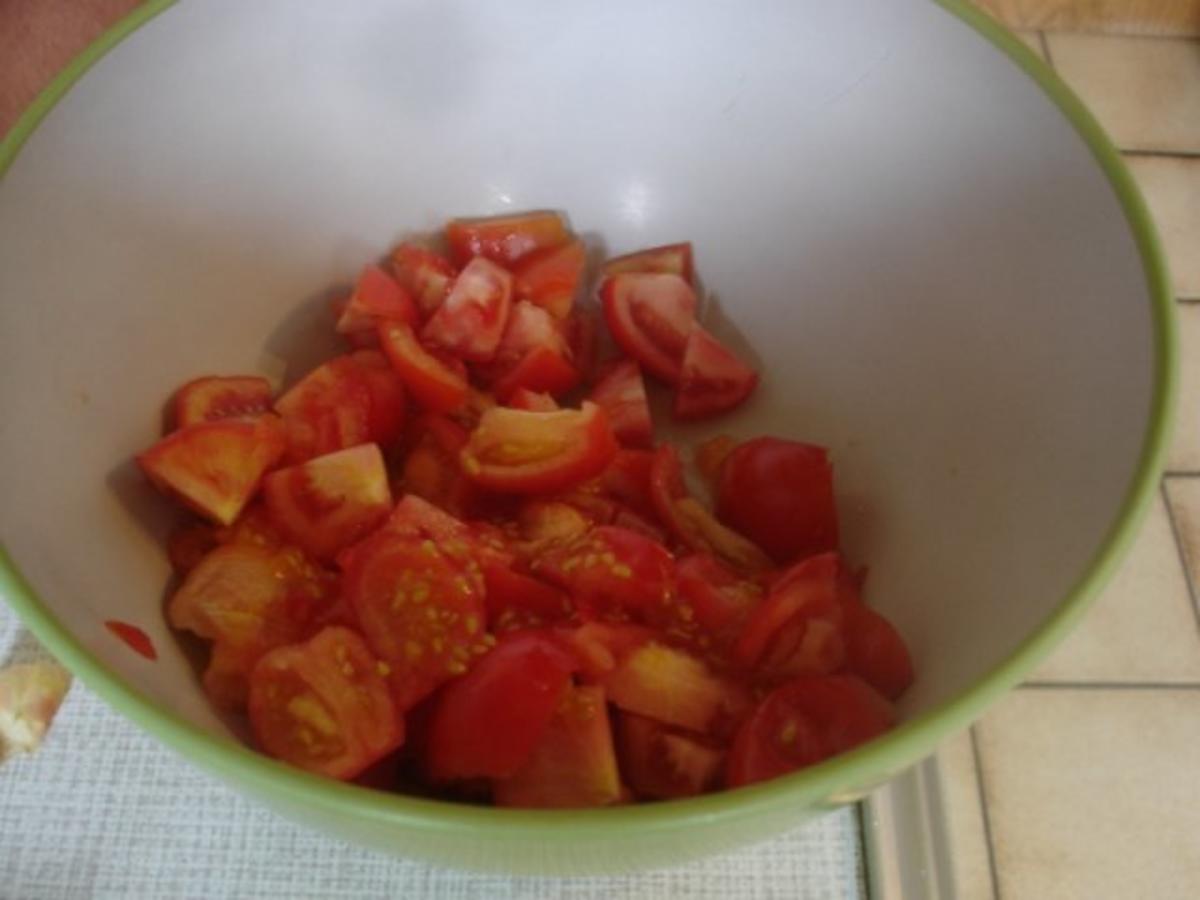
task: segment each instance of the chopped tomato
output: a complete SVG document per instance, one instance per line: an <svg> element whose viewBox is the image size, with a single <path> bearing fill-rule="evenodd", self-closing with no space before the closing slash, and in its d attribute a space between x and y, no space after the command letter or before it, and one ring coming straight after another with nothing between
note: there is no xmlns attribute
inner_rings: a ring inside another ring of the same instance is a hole
<svg viewBox="0 0 1200 900"><path fill-rule="evenodd" d="M621 502L643 517L652 518L657 515L651 496L651 476L655 454L648 450L620 448L613 461L598 478L597 485L599 490Z"/></svg>
<svg viewBox="0 0 1200 900"><path fill-rule="evenodd" d="M558 247L551 247L536 251L523 258L514 270L516 297L529 301L546 310L560 320L565 319L570 313L586 261L586 252L582 241L574 239Z"/></svg>
<svg viewBox="0 0 1200 900"><path fill-rule="evenodd" d="M151 639L143 629L130 623L118 620L107 620L104 624L108 630L141 657L150 661L157 661L157 652Z"/></svg>
<svg viewBox="0 0 1200 900"><path fill-rule="evenodd" d="M618 729L621 766L632 789L645 798L665 800L697 795L714 786L720 777L725 758L725 752L701 742L697 736L680 733L652 719L627 712L621 712Z"/></svg>
<svg viewBox="0 0 1200 900"><path fill-rule="evenodd" d="M692 617L702 633L709 636L720 649L728 648L737 637L746 618L762 599L764 590L755 581L743 578L708 554L695 554L679 560L677 564L677 587L680 598L691 609Z"/></svg>
<svg viewBox="0 0 1200 900"><path fill-rule="evenodd" d="M773 778L816 763L864 743L889 729L895 721L895 714L889 704L864 682L852 675L802 676L777 688L761 700L741 726L733 742L726 773L727 785L735 787Z"/></svg>
<svg viewBox="0 0 1200 900"><path fill-rule="evenodd" d="M570 236L562 219L556 212L543 211L488 218L451 220L446 227L446 237L453 258L458 265L466 265L472 258L481 256L508 267L538 250L558 246L567 242Z"/></svg>
<svg viewBox="0 0 1200 900"><path fill-rule="evenodd" d="M737 444L736 440L728 435L721 434L702 442L697 446L694 452L694 460L697 469L709 487L714 496L716 495L721 471L726 459Z"/></svg>
<svg viewBox="0 0 1200 900"><path fill-rule="evenodd" d="M467 671L474 658L487 651L489 638L484 634L485 612L480 584L443 552L433 540L415 538L384 529L349 553L342 588L355 612L370 646L388 665L397 707L405 711L446 681Z"/></svg>
<svg viewBox="0 0 1200 900"><path fill-rule="evenodd" d="M704 329L697 327L689 335L682 358L681 373L672 409L674 417L684 421L704 418L727 412L745 401L757 386L759 375Z"/></svg>
<svg viewBox="0 0 1200 900"><path fill-rule="evenodd" d="M681 276L666 274L637 274L612 275L601 284L600 292L605 319L616 343L649 373L670 384L678 384L682 375L685 349L691 333L696 327L695 313L697 304L696 296L689 284Z"/></svg>
<svg viewBox="0 0 1200 900"><path fill-rule="evenodd" d="M387 448L398 439L404 421L405 399L402 384L391 371L383 355L374 350L360 350L334 359L317 368L296 384L276 402L276 409L283 419L287 434L289 460L295 463L364 443L377 443Z"/></svg>
<svg viewBox="0 0 1200 900"><path fill-rule="evenodd" d="M520 386L509 395L508 404L511 408L534 412L551 412L561 408L550 394L542 392L536 392Z"/></svg>
<svg viewBox="0 0 1200 900"><path fill-rule="evenodd" d="M565 808L603 806L616 802L621 797L621 786L604 692L597 686L567 686L540 740L522 766L511 776L496 781L493 786L493 800L500 806L535 808Z"/></svg>
<svg viewBox="0 0 1200 900"><path fill-rule="evenodd" d="M529 555L534 558L550 547L556 545L565 545L585 535L595 524L575 506L562 501L535 498L522 504L518 513L518 526L522 538L529 548Z"/></svg>
<svg viewBox="0 0 1200 900"><path fill-rule="evenodd" d="M211 521L224 525L232 523L250 500L263 476L283 455L286 445L280 421L272 415L264 415L255 420L220 420L191 425L171 433L137 457L137 464L155 486Z"/></svg>
<svg viewBox="0 0 1200 900"><path fill-rule="evenodd" d="M594 404L585 402L581 409L539 413L496 407L484 413L461 456L463 469L472 480L488 489L512 493L544 493L567 488L597 475L612 461L618 447L603 411Z"/></svg>
<svg viewBox="0 0 1200 900"><path fill-rule="evenodd" d="M699 733L726 734L749 706L749 694L743 687L714 673L705 663L681 650L651 641L635 649L602 680L610 699L618 708Z"/></svg>
<svg viewBox="0 0 1200 900"><path fill-rule="evenodd" d="M614 526L598 526L570 543L546 548L530 562L532 572L564 588L581 607L598 611L620 610L637 615L668 601L674 591L674 562L665 548L637 532Z"/></svg>
<svg viewBox="0 0 1200 900"><path fill-rule="evenodd" d="M386 682L379 670L381 666L358 635L349 629L332 627L322 631L305 643L278 648L265 655L255 666L250 683L249 706L250 720L257 742L269 754L311 772L345 780L353 778L403 744L403 723L389 695Z"/></svg>
<svg viewBox="0 0 1200 900"><path fill-rule="evenodd" d="M520 300L514 304L502 337L495 354L497 364L508 366L520 361L527 353L539 347L544 347L565 358L570 352L560 324L545 310L526 300Z"/></svg>
<svg viewBox="0 0 1200 900"><path fill-rule="evenodd" d="M581 678L590 681L601 681L614 671L618 664L628 657L633 651L654 639L657 634L650 628L629 623L598 620L590 620L572 629L560 629L558 633L575 658Z"/></svg>
<svg viewBox="0 0 1200 900"><path fill-rule="evenodd" d="M838 524L833 489L833 475L827 452L823 447L770 437L760 437L741 444L729 453L721 469L717 494L717 513L721 520L752 538L779 563L785 563L838 548Z"/></svg>
<svg viewBox="0 0 1200 900"><path fill-rule="evenodd" d="M826 674L839 668L845 660L846 650L843 634L844 609L839 600L841 563L836 554L827 553L804 560L782 574L775 582L766 598L752 610L732 651L733 658L742 667L769 681L776 681L799 674Z"/></svg>
<svg viewBox="0 0 1200 900"><path fill-rule="evenodd" d="M410 243L402 243L393 250L389 262L393 273L398 283L413 299L422 317L428 317L442 304L458 272L448 260L426 248Z"/></svg>
<svg viewBox="0 0 1200 900"><path fill-rule="evenodd" d="M601 372L590 394L590 399L605 410L617 439L627 446L648 447L652 444L652 422L644 382L638 364L632 360L619 360L610 365Z"/></svg>
<svg viewBox="0 0 1200 900"><path fill-rule="evenodd" d="M384 527L392 533L414 538L432 540L442 554L459 563L482 589L480 564L511 565L514 557L496 531L481 523L467 524L449 513L414 495L405 495L396 506Z"/></svg>
<svg viewBox="0 0 1200 900"><path fill-rule="evenodd" d="M511 306L512 276L499 266L483 258L476 258L467 264L457 276L444 300L427 321L421 333L422 342L469 361L486 362L495 354L508 320Z"/></svg>
<svg viewBox="0 0 1200 900"><path fill-rule="evenodd" d="M216 530L210 525L193 523L184 525L172 531L167 542L167 555L172 566L179 575L186 575L210 552L218 545Z"/></svg>
<svg viewBox="0 0 1200 900"><path fill-rule="evenodd" d="M483 575L486 588L485 599L489 623L511 625L515 622L526 624L549 624L563 619L571 613L572 606L568 596L562 591L538 579L520 573L507 566L496 563L483 565Z"/></svg>
<svg viewBox="0 0 1200 900"><path fill-rule="evenodd" d="M579 374L581 381L587 383L592 380L598 357L599 329L598 315L590 308L581 308L577 307L563 323L563 332L569 348L569 358Z"/></svg>
<svg viewBox="0 0 1200 900"><path fill-rule="evenodd" d="M341 549L362 539L387 516L391 508L391 498L384 461L377 445L364 444L315 458L299 465L273 472L264 479L263 490L267 510L279 531L315 558L332 559Z"/></svg>
<svg viewBox="0 0 1200 900"><path fill-rule="evenodd" d="M669 274L680 276L690 284L694 281L692 247L690 243L680 243L646 249L608 260L601 266L601 277L627 273L646 273Z"/></svg>
<svg viewBox="0 0 1200 900"><path fill-rule="evenodd" d="M501 779L513 776L526 764L544 736L568 684L575 661L550 633L526 630L505 636L462 677L450 683L440 695L430 725L427 766L432 778L439 781L484 777Z"/></svg>
<svg viewBox="0 0 1200 900"><path fill-rule="evenodd" d="M578 371L560 355L544 347L539 347L532 350L493 385L497 398L508 400L512 394L521 389L547 393L553 395L561 395L572 389L579 381Z"/></svg>
<svg viewBox="0 0 1200 900"><path fill-rule="evenodd" d="M255 418L270 410L272 394L270 383L265 378L254 376L207 376L189 381L177 390L173 399L173 416L175 429L204 422L226 419Z"/></svg>
<svg viewBox="0 0 1200 900"><path fill-rule="evenodd" d="M449 413L461 407L467 397L468 385L464 369L457 368L448 360L437 357L420 345L410 326L399 322L381 321L378 328L380 341L387 358L406 387L421 406L433 412Z"/></svg>
<svg viewBox="0 0 1200 900"><path fill-rule="evenodd" d="M468 438L468 432L456 423L442 415L426 414L416 424L417 440L404 457L400 481L403 492L413 494L457 516L465 514L473 505L477 492L474 486L461 470L458 457Z"/></svg>
<svg viewBox="0 0 1200 900"><path fill-rule="evenodd" d="M559 325L544 309L522 300L515 305L494 360L488 367L487 375L493 383L493 391L502 402L510 402L512 394L519 390L525 390L560 395L571 389L578 381L578 373L568 360L569 350Z"/></svg>
<svg viewBox="0 0 1200 900"><path fill-rule="evenodd" d="M914 670L908 648L894 625L880 614L857 599L844 603L845 629L847 648L847 667L890 700L897 700L914 681Z"/></svg>
<svg viewBox="0 0 1200 900"><path fill-rule="evenodd" d="M334 329L341 334L352 334L362 332L375 332L378 321L383 319L414 323L418 317L415 303L409 293L381 268L374 265L367 265L361 272L354 290L341 312Z"/></svg>
<svg viewBox="0 0 1200 900"><path fill-rule="evenodd" d="M770 559L751 541L721 524L711 513L689 494L684 484L678 451L670 444L662 444L655 453L650 476L652 501L660 519L681 542L693 551L712 554L742 572L760 572L770 568Z"/></svg>

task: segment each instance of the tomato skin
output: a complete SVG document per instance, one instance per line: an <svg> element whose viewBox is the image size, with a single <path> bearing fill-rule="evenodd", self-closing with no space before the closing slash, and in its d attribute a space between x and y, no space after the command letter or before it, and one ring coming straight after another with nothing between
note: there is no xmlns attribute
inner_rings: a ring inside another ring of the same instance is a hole
<svg viewBox="0 0 1200 900"><path fill-rule="evenodd" d="M701 742L695 736L675 732L655 720L623 711L619 716L618 741L622 769L630 785L638 795L651 799L674 799L697 795L714 786L720 777L725 759L724 752Z"/></svg>
<svg viewBox="0 0 1200 900"><path fill-rule="evenodd" d="M520 387L510 393L508 400L508 404L511 408L534 412L550 412L561 408L549 393L536 392L524 387Z"/></svg>
<svg viewBox="0 0 1200 900"><path fill-rule="evenodd" d="M457 457L468 440L468 432L454 421L438 414L425 414L414 423L415 442L404 456L400 481L403 492L413 494L456 516L464 516L475 503L477 491L461 470Z"/></svg>
<svg viewBox="0 0 1200 900"><path fill-rule="evenodd" d="M558 246L568 241L570 236L561 217L556 213L548 211L536 211L522 214L484 218L450 220L446 227L446 237L454 262L463 267L473 258L481 256L505 266L511 266L537 250Z"/></svg>
<svg viewBox="0 0 1200 900"><path fill-rule="evenodd" d="M264 415L255 420L222 420L199 423L173 432L136 457L137 464L153 485L207 519L221 525L229 525L237 518L257 489L262 477L283 455L286 445L280 420L272 415Z"/></svg>
<svg viewBox="0 0 1200 900"><path fill-rule="evenodd" d="M617 452L617 443L603 411L595 405L585 401L581 409L539 413L496 407L485 412L460 457L463 469L474 482L491 490L512 493L547 493L565 489L597 475L611 462Z"/></svg>
<svg viewBox="0 0 1200 900"><path fill-rule="evenodd" d="M575 661L549 632L525 631L506 635L462 677L450 683L441 693L430 724L427 767L432 779L440 781L481 777L506 778L515 774L530 757L548 727L564 691L568 688Z"/></svg>
<svg viewBox="0 0 1200 900"><path fill-rule="evenodd" d="M525 256L515 268L515 293L518 298L528 300L545 309L559 320L566 319L570 313L586 261L586 251L582 241L574 239L558 247L545 248Z"/></svg>
<svg viewBox="0 0 1200 900"><path fill-rule="evenodd" d="M457 274L455 267L443 257L426 248L410 243L402 243L393 250L389 260L390 268L398 283L412 298L421 317L428 317L441 305Z"/></svg>
<svg viewBox="0 0 1200 900"><path fill-rule="evenodd" d="M594 376L599 350L599 317L593 309L577 307L563 323L563 333L568 345L570 362L576 368L583 383L590 383Z"/></svg>
<svg viewBox="0 0 1200 900"><path fill-rule="evenodd" d="M543 392L553 396L561 396L579 384L579 375L576 369L562 356L545 347L539 347L533 349L494 384L493 389L497 397L503 402L509 402L513 394L519 390Z"/></svg>
<svg viewBox="0 0 1200 900"><path fill-rule="evenodd" d="M605 410L617 439L624 445L632 447L648 447L652 445L653 426L644 383L639 366L632 360L618 360L601 372L589 395L590 399Z"/></svg>
<svg viewBox="0 0 1200 900"><path fill-rule="evenodd" d="M695 317L697 298L690 285L680 275L634 273L611 276L600 285L600 295L605 320L614 339L626 354L636 361L649 373L669 384L678 384L682 375L684 354L690 333L697 327Z"/></svg>
<svg viewBox="0 0 1200 900"><path fill-rule="evenodd" d="M208 376L191 380L177 390L172 401L174 427L178 429L203 422L234 418L255 418L271 409L272 389L267 379L256 376Z"/></svg>
<svg viewBox="0 0 1200 900"><path fill-rule="evenodd" d="M201 562L204 557L218 545L216 530L211 526L203 524L188 524L175 529L168 538L167 547L168 560L178 575L185 575Z"/></svg>
<svg viewBox="0 0 1200 900"><path fill-rule="evenodd" d="M350 335L365 332L374 333L379 319L389 319L413 324L417 318L416 305L409 293L381 268L374 265L368 265L361 271L354 291L347 300L339 315L335 329L340 334Z"/></svg>
<svg viewBox="0 0 1200 900"><path fill-rule="evenodd" d="M468 387L465 371L456 369L446 360L438 358L422 347L409 326L398 322L380 321L378 333L382 347L390 363L406 387L421 406L432 412L449 413L459 409L467 399Z"/></svg>
<svg viewBox="0 0 1200 900"><path fill-rule="evenodd" d="M778 563L786 563L812 555L837 549L839 543L837 514L833 490L833 474L827 451L822 447L771 437L760 437L740 444L727 455L721 468L717 492L716 514L722 521L751 538Z"/></svg>
<svg viewBox="0 0 1200 900"><path fill-rule="evenodd" d="M442 303L432 314L421 331L421 338L424 343L469 361L486 362L495 355L509 318L512 300L512 277L509 272L484 258L477 258L470 261L459 273Z"/></svg>
<svg viewBox="0 0 1200 900"><path fill-rule="evenodd" d="M601 267L601 277L626 273L673 274L681 277L690 284L694 284L693 253L690 242L659 246L638 251L608 260Z"/></svg>
<svg viewBox="0 0 1200 900"><path fill-rule="evenodd" d="M360 636L347 628L329 627L321 631L305 643L277 648L261 658L251 674L249 696L250 722L259 746L268 754L309 771L348 781L402 745L404 737L403 722L391 699L379 665Z"/></svg>
<svg viewBox="0 0 1200 900"><path fill-rule="evenodd" d="M567 595L562 591L541 580L520 573L507 566L495 563L483 564L483 576L485 584L485 600L489 623L498 624L507 619L548 624L564 619L571 614L572 605Z"/></svg>
<svg viewBox="0 0 1200 900"><path fill-rule="evenodd" d="M693 554L677 561L677 587L680 597L691 609L693 618L700 631L709 636L720 650L728 648L737 637L747 617L763 598L763 590L755 581L742 578L709 554Z"/></svg>
<svg viewBox="0 0 1200 900"><path fill-rule="evenodd" d="M889 704L864 682L853 675L802 676L780 686L763 698L742 724L733 742L726 771L727 786L736 787L773 778L816 763L857 746L887 731L895 723L895 713Z"/></svg>
<svg viewBox="0 0 1200 900"><path fill-rule="evenodd" d="M722 414L742 404L756 388L759 380L759 375L704 329L697 327L689 334L682 358L679 379L671 413L677 420L696 420Z"/></svg>
<svg viewBox="0 0 1200 900"><path fill-rule="evenodd" d="M855 598L844 603L848 669L857 675L890 700L896 700L910 687L915 678L913 663L906 644L893 624L880 614Z"/></svg>
<svg viewBox="0 0 1200 900"><path fill-rule="evenodd" d="M270 473L262 482L265 505L272 520L281 533L315 558L330 560L343 548L361 539L387 517L392 505L386 469L378 445L365 444L312 459L302 464Z"/></svg>

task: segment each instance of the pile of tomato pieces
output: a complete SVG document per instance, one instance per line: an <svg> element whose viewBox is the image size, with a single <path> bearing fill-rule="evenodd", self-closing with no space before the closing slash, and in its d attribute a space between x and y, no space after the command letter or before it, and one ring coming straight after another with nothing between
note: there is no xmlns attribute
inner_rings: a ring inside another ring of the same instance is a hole
<svg viewBox="0 0 1200 900"><path fill-rule="evenodd" d="M334 326L350 347L276 396L266 380L250 376L200 378L175 392L173 429L137 459L150 481L197 514L171 537L167 552L181 580L167 604L169 624L209 642L202 686L221 711L247 715L257 744L266 753L314 773L385 787L511 806L574 807L683 797L767 779L823 760L880 734L894 723L893 703L914 680L909 654L895 627L861 600L863 576L840 557L831 463L821 447L775 437L717 438L696 448L695 461L714 501L712 508L689 490L679 449L655 442L645 374L674 391L672 415L685 419L716 415L745 401L759 377L698 323L691 245L660 247L607 261L593 291L619 352L598 365L598 319L575 301L585 286L586 249L554 212L452 222L444 233L446 252L402 243L382 266L366 266L351 294L336 305Z"/></svg>

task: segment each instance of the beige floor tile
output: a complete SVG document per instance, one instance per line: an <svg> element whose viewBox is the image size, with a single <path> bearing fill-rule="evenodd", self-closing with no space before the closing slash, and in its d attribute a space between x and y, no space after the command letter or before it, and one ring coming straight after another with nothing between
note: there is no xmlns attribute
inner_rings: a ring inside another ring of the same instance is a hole
<svg viewBox="0 0 1200 900"><path fill-rule="evenodd" d="M1108 900L1193 898L1200 895L1200 770L1196 763L1196 749L1200 744L1200 690L1035 690L1014 691L977 726L1000 895L1007 900Z"/></svg>
<svg viewBox="0 0 1200 900"><path fill-rule="evenodd" d="M1200 472L1200 306L1189 304L1179 306L1180 355L1180 369L1179 402L1175 430L1168 458L1168 469L1174 471Z"/></svg>
<svg viewBox="0 0 1200 900"><path fill-rule="evenodd" d="M1183 478L1176 477L1166 479L1166 488L1175 524L1193 585L1200 588L1200 478L1189 477Z"/></svg>
<svg viewBox="0 0 1200 900"><path fill-rule="evenodd" d="M965 731L943 744L938 751L938 763L942 782L957 897L963 900L995 900L988 846L970 731Z"/></svg>
<svg viewBox="0 0 1200 900"><path fill-rule="evenodd" d="M1040 58L1045 60L1046 58L1041 39L1037 31L1020 29L1012 31L1016 36Z"/></svg>
<svg viewBox="0 0 1200 900"><path fill-rule="evenodd" d="M1184 298L1200 298L1200 157L1135 157L1126 160L1149 206L1160 234L1171 272L1176 296ZM1200 95L1193 115L1200 121Z"/></svg>
<svg viewBox="0 0 1200 900"><path fill-rule="evenodd" d="M1126 37L1046 32L1050 59L1059 75L1081 96L1120 148L1185 152L1200 152L1200 41L1184 39Z"/></svg>
<svg viewBox="0 0 1200 900"><path fill-rule="evenodd" d="M1084 620L1030 679L1036 681L1192 682L1200 682L1200 638L1185 575L1164 500L1157 496L1142 530L1117 574L1088 612Z"/></svg>

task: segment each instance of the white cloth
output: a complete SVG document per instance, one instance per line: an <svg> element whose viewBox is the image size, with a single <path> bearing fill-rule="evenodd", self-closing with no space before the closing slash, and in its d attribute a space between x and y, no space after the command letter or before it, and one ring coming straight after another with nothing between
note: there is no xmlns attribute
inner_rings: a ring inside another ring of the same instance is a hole
<svg viewBox="0 0 1200 900"><path fill-rule="evenodd" d="M41 750L0 767L0 897L4 900L75 900L79 898L191 898L217 900L384 898L470 900L623 900L635 898L838 900L865 897L857 811L841 810L771 842L683 867L627 876L566 879L478 875L402 860L349 845L295 825L245 799L167 751L76 681ZM0 601L0 665L44 658L45 653Z"/></svg>

